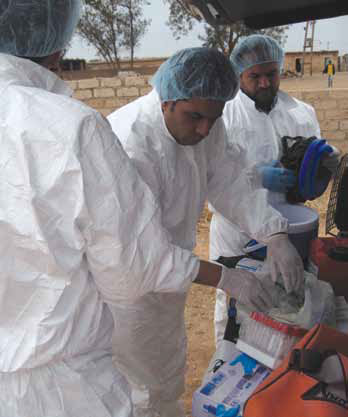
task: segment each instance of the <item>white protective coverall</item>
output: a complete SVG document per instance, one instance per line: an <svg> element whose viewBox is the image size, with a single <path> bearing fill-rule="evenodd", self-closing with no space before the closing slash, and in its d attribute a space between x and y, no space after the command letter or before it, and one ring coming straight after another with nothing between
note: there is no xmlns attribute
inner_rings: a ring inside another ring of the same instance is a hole
<svg viewBox="0 0 348 417"><path fill-rule="evenodd" d="M314 109L309 105L281 91L278 92L276 104L269 114L256 110L254 101L240 90L235 98L227 103L224 110L223 117L227 129L229 142L242 144L246 149L247 165L264 164L269 163L273 160L279 160L282 154L281 137L286 136L292 137L299 136L308 137L315 136L320 137L320 127ZM213 214L210 226L210 259L215 260L222 256L228 257L242 255L245 244L255 236L248 233L235 222L231 222L222 215L220 211L211 207ZM217 343L222 340L227 322L226 296L221 290L217 290L215 313L215 334ZM259 206L261 201L264 205L285 201L285 196L279 193L271 192L265 189L259 189L244 197L249 204ZM257 223L262 221L262 216L256 216L255 221L256 228L258 228Z"/></svg>
<svg viewBox="0 0 348 417"><path fill-rule="evenodd" d="M224 212L225 216L239 222L245 230L256 230L254 207L244 206L243 193L247 187L241 174L244 164L244 153L240 147L231 145L229 155L226 150L227 141L225 128L222 119L218 119L207 137L195 146L180 146L166 128L157 91L154 90L147 95L121 108L109 116L109 121L125 149L137 168L141 176L150 187L161 206L163 227L167 230L173 243L188 250L193 250L196 243L196 226L207 198ZM117 364L128 377L133 387L133 397L136 408L136 416L151 416L176 417L181 415L176 401L184 391L184 376L186 353L186 341L184 317L186 293L149 294L132 304L124 304L113 307L122 333L118 339L114 341L114 351ZM286 230L287 225L271 207L265 207L261 210L263 222L258 224L257 237L268 236L278 229Z"/></svg>
<svg viewBox="0 0 348 417"><path fill-rule="evenodd" d="M132 415L129 387L125 379L112 365L111 338L114 322L105 301L111 305L135 299L153 291L186 292L199 270L199 260L192 253L173 246L168 240L168 233L160 228L160 209L149 188L140 178L107 122L100 114L70 97L71 89L48 70L28 60L0 54L1 151L0 160L0 411L1 417L128 417Z"/></svg>

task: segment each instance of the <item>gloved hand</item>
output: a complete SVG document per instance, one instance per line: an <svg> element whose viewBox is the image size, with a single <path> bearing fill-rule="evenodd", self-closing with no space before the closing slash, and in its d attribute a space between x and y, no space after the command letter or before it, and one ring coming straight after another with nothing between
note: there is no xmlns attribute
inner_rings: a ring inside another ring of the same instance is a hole
<svg viewBox="0 0 348 417"><path fill-rule="evenodd" d="M266 288L256 276L256 275L248 271L240 269L229 269L224 267L221 276L220 281L217 287L221 289L240 303L245 305L257 311L268 311L272 306L272 299Z"/></svg>
<svg viewBox="0 0 348 417"><path fill-rule="evenodd" d="M293 171L286 169L281 167L279 161L272 161L270 165L264 165L258 167L258 171L261 176L262 183L263 187L275 192L285 193L289 188L293 187L296 183L296 177Z"/></svg>
<svg viewBox="0 0 348 417"><path fill-rule="evenodd" d="M336 170L340 162L341 157L341 153L338 149L331 145L330 146L332 147L333 151L330 153L325 152L322 159L322 165L326 167L331 173L335 173Z"/></svg>
<svg viewBox="0 0 348 417"><path fill-rule="evenodd" d="M289 240L287 234L283 233L279 233L270 237L267 246L267 260L269 264L273 282L279 281L279 277L283 280L284 286L287 293L298 292L303 284L304 280L304 269L302 260L296 249Z"/></svg>

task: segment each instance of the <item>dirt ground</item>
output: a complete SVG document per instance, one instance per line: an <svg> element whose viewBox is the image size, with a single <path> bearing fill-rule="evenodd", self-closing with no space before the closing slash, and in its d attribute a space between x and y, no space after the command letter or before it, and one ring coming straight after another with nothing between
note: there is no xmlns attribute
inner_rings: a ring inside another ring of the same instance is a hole
<svg viewBox="0 0 348 417"><path fill-rule="evenodd" d="M281 89L287 91L302 90L316 90L327 89L327 74L313 74L312 76L306 75L303 78L299 77L287 78L281 80ZM333 84L333 88L348 88L348 72L338 72L334 77Z"/></svg>
<svg viewBox="0 0 348 417"><path fill-rule="evenodd" d="M198 285L193 285L189 295L186 311L186 321L188 340L188 353L186 383L186 391L183 397L187 416L191 416L192 395L199 386L202 380L203 375L215 350L213 321L215 298L215 290ZM326 89L326 77L320 74L310 77L304 77L304 79L290 79L282 80L281 84L281 88L285 90L322 89ZM209 233L209 225L210 215L206 209L202 216L197 233L197 246L195 252L203 259L208 259ZM329 189L322 197L308 204L320 213L320 235L325 235L325 217L329 193ZM335 77L334 86L342 88L348 88L348 73L340 73ZM341 143L340 147L343 152L348 152L348 144Z"/></svg>

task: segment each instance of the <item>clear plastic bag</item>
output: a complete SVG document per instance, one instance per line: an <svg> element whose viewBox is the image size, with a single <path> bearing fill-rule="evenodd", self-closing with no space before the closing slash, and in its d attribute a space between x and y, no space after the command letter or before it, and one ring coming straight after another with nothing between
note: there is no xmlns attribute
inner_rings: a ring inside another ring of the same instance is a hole
<svg viewBox="0 0 348 417"><path fill-rule="evenodd" d="M272 282L267 263L263 262L246 259L242 259L236 267L245 268L254 272L267 288L273 299L273 307L267 314L272 318L281 322L309 329L318 323L322 323L332 327L336 327L336 302L332 287L329 283L317 279L316 275L310 272L304 271L304 286L299 293L287 293L281 284ZM251 311L244 306L237 304L239 318L239 322L243 320L243 316L248 316Z"/></svg>
<svg viewBox="0 0 348 417"><path fill-rule="evenodd" d="M297 298L292 294L286 294L285 290L281 291L277 290L280 294L279 303L277 307L271 309L267 314L275 320L308 329L312 328L316 324L321 323L326 324L332 327L336 327L335 304L335 299L332 287L326 282L317 279L317 277L311 273L305 271L304 296L298 295L299 304L296 309L293 301Z"/></svg>

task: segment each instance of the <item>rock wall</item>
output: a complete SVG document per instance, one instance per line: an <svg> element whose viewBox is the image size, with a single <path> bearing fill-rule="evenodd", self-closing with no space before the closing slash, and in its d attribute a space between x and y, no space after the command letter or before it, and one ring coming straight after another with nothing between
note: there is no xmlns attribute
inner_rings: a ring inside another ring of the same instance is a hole
<svg viewBox="0 0 348 417"><path fill-rule="evenodd" d="M322 136L323 137L335 142L340 142L344 141L348 143L348 89L327 89L312 91L308 90L304 91L288 91L289 94L299 99L312 105L316 111L317 116L320 124Z"/></svg>
<svg viewBox="0 0 348 417"><path fill-rule="evenodd" d="M148 82L151 76L125 76L123 77L101 78L86 79L77 81L70 81L68 82L74 91L74 96L75 98L84 102L99 111L105 116L109 115L113 111L136 99L148 93L152 88Z"/></svg>
<svg viewBox="0 0 348 417"><path fill-rule="evenodd" d="M147 94L151 89L149 82L151 76L123 76L125 77L102 78L87 79L69 82L74 91L74 97L86 103L99 111L105 116L109 115L113 111L143 95ZM322 137L327 138L335 142L348 142L348 89L289 91L289 94L310 104L315 108L320 124L322 132Z"/></svg>

